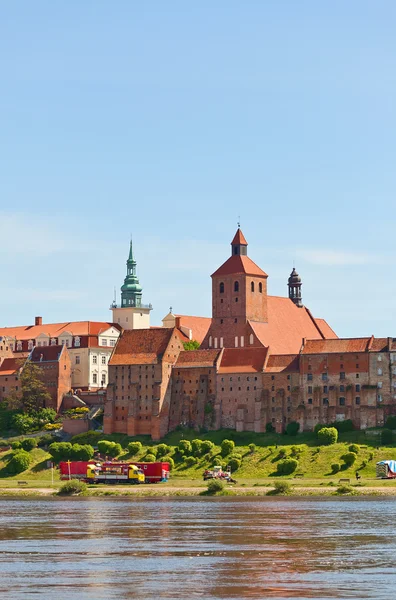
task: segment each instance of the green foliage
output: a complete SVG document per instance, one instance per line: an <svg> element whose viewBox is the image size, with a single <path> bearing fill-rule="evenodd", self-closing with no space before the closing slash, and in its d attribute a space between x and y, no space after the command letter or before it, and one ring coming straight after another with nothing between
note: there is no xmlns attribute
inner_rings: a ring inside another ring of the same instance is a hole
<svg viewBox="0 0 396 600"><path fill-rule="evenodd" d="M281 460L277 463L277 474L282 475L288 475L292 473L296 470L298 466L298 462L296 459L292 458L289 458Z"/></svg>
<svg viewBox="0 0 396 600"><path fill-rule="evenodd" d="M214 443L208 440L203 440L202 443L201 450L202 448L202 454L207 454L208 452L212 452L215 446Z"/></svg>
<svg viewBox="0 0 396 600"><path fill-rule="evenodd" d="M185 463L189 468L197 463L197 458L193 456L189 456L185 458Z"/></svg>
<svg viewBox="0 0 396 600"><path fill-rule="evenodd" d="M278 453L277 458L280 459L286 458L287 454L287 452L286 448L281 448Z"/></svg>
<svg viewBox="0 0 396 600"><path fill-rule="evenodd" d="M50 434L45 434L38 438L38 446L41 447L47 446L51 444L52 443L54 439L52 435Z"/></svg>
<svg viewBox="0 0 396 600"><path fill-rule="evenodd" d="M23 450L18 450L14 452L8 464L6 469L9 474L18 474L28 469L31 463L31 455L27 452Z"/></svg>
<svg viewBox="0 0 396 600"><path fill-rule="evenodd" d="M224 457L231 453L234 450L235 446L235 442L231 440L227 439L224 439L221 443L221 455Z"/></svg>
<svg viewBox="0 0 396 600"><path fill-rule="evenodd" d="M156 454L157 458L159 458L169 453L171 450L170 446L167 445L163 443L162 443L158 445L156 449Z"/></svg>
<svg viewBox="0 0 396 600"><path fill-rule="evenodd" d="M129 442L127 447L129 452L131 456L135 456L141 452L143 448L142 443L139 441L135 441L133 442Z"/></svg>
<svg viewBox="0 0 396 600"><path fill-rule="evenodd" d="M359 445L355 444L351 444L348 449L349 451L354 453L357 454L359 453Z"/></svg>
<svg viewBox="0 0 396 600"><path fill-rule="evenodd" d="M250 443L248 447L249 447L249 451L251 454L255 453L257 448L256 444L252 443Z"/></svg>
<svg viewBox="0 0 396 600"><path fill-rule="evenodd" d="M286 434L290 436L296 436L300 428L300 424L298 422L294 421L293 421L289 423L288 424L286 428Z"/></svg>
<svg viewBox="0 0 396 600"><path fill-rule="evenodd" d="M268 491L268 495L286 495L290 494L292 490L292 486L288 482L284 481L278 481L274 483L274 489L269 492Z"/></svg>
<svg viewBox="0 0 396 600"><path fill-rule="evenodd" d="M87 432L79 434L76 435L71 438L71 442L74 443L85 444L89 444L95 446L96 446L100 438L103 437L103 434L97 431L92 430Z"/></svg>
<svg viewBox="0 0 396 600"><path fill-rule="evenodd" d="M319 423L315 425L314 430L313 430L315 435L317 436L318 433L321 429L326 427L326 425L325 424L321 424Z"/></svg>
<svg viewBox="0 0 396 600"><path fill-rule="evenodd" d="M292 446L291 449L291 456L297 458L299 458L302 452L302 449L297 446Z"/></svg>
<svg viewBox="0 0 396 600"><path fill-rule="evenodd" d="M37 447L37 440L34 438L25 438L21 443L22 449L28 452L32 450Z"/></svg>
<svg viewBox="0 0 396 600"><path fill-rule="evenodd" d="M345 484L343 485L339 485L336 490L334 494L341 495L357 495L358 493L352 486Z"/></svg>
<svg viewBox="0 0 396 600"><path fill-rule="evenodd" d="M71 451L71 460L78 461L88 461L92 459L94 455L94 450L92 446L87 444L86 445L74 444L73 443Z"/></svg>
<svg viewBox="0 0 396 600"><path fill-rule="evenodd" d="M334 463L331 465L332 473L335 474L340 471L341 467L340 463Z"/></svg>
<svg viewBox="0 0 396 600"><path fill-rule="evenodd" d="M205 415L212 414L214 410L212 403L208 402L207 402L204 407L204 413Z"/></svg>
<svg viewBox="0 0 396 600"><path fill-rule="evenodd" d="M355 453L353 452L349 452L341 456L341 458L347 466L348 467L352 466L355 462L357 457Z"/></svg>
<svg viewBox="0 0 396 600"><path fill-rule="evenodd" d="M162 458L162 462L167 462L169 463L170 471L172 471L175 467L175 463L172 457L168 455L163 457Z"/></svg>
<svg viewBox="0 0 396 600"><path fill-rule="evenodd" d="M179 451L183 452L184 455L188 455L191 454L192 450L192 446L190 441L188 440L183 439L179 441L178 447Z"/></svg>
<svg viewBox="0 0 396 600"><path fill-rule="evenodd" d="M236 471L240 468L242 461L239 459L235 457L231 457L231 458L228 463L231 469L231 472L235 472Z"/></svg>
<svg viewBox="0 0 396 600"><path fill-rule="evenodd" d="M122 446L118 443L106 440L102 440L98 442L98 449L100 453L100 454L114 458L120 455L122 451Z"/></svg>
<svg viewBox="0 0 396 600"><path fill-rule="evenodd" d="M187 342L183 342L183 346L185 351L191 351L199 349L200 345L201 344L197 341L195 340L191 340Z"/></svg>
<svg viewBox="0 0 396 600"><path fill-rule="evenodd" d="M152 462L156 462L156 456L154 454L150 453L146 454L143 460L143 462L152 463Z"/></svg>
<svg viewBox="0 0 396 600"><path fill-rule="evenodd" d="M51 402L51 397L47 390L42 378L42 372L40 368L30 361L28 360L25 364L20 375L21 392L18 396L18 400L22 409L28 413L34 413L43 408L46 404Z"/></svg>
<svg viewBox="0 0 396 600"><path fill-rule="evenodd" d="M12 421L12 425L20 434L27 433L33 430L36 424L36 421L34 417L26 413L18 413L13 416Z"/></svg>
<svg viewBox="0 0 396 600"><path fill-rule="evenodd" d="M57 415L56 411L54 409L50 408L42 408L39 410L33 415L37 422L37 423L42 425L45 424L50 423L54 423L56 419Z"/></svg>
<svg viewBox="0 0 396 600"><path fill-rule="evenodd" d="M275 429L271 422L270 422L268 423L267 423L265 428L266 432L267 433L271 433L275 432Z"/></svg>
<svg viewBox="0 0 396 600"><path fill-rule="evenodd" d="M324 427L318 431L317 435L319 442L323 445L331 445L336 443L338 439L338 432L336 428L332 427Z"/></svg>
<svg viewBox="0 0 396 600"><path fill-rule="evenodd" d="M340 433L352 431L354 430L354 428L352 420L348 419L349 420L341 421L337 421L331 424L331 426L336 428L338 431Z"/></svg>
<svg viewBox="0 0 396 600"><path fill-rule="evenodd" d="M207 487L207 493L210 495L215 495L224 491L225 486L224 482L218 479L213 479L208 482Z"/></svg>
<svg viewBox="0 0 396 600"><path fill-rule="evenodd" d="M388 417L385 424L385 427L391 430L392 430L396 429L396 415L392 415Z"/></svg>
<svg viewBox="0 0 396 600"><path fill-rule="evenodd" d="M48 451L53 458L54 462L58 462L68 460L70 460L72 455L72 444L68 442L54 442L49 446Z"/></svg>
<svg viewBox="0 0 396 600"><path fill-rule="evenodd" d="M21 449L22 445L21 446L21 441L14 441L16 442L12 442L11 447L14 451L15 450Z"/></svg>
<svg viewBox="0 0 396 600"><path fill-rule="evenodd" d="M202 452L202 441L199 439L195 439L191 441L192 451L193 456L197 457L201 456Z"/></svg>
<svg viewBox="0 0 396 600"><path fill-rule="evenodd" d="M392 443L393 441L393 432L389 429L383 429L381 433L381 443L384 445L388 445Z"/></svg>
<svg viewBox="0 0 396 600"><path fill-rule="evenodd" d="M87 488L86 484L79 480L71 480L64 483L60 488L57 495L78 495L86 493Z"/></svg>

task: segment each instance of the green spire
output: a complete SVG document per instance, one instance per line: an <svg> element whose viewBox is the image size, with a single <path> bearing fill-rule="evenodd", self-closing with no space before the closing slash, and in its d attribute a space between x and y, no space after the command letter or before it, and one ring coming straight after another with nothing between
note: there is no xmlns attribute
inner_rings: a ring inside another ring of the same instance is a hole
<svg viewBox="0 0 396 600"><path fill-rule="evenodd" d="M140 285L139 280L136 274L136 266L137 264L133 256L132 239L130 245L129 255L126 263L127 267L127 274L124 281L124 284L121 288L121 303L122 307L133 306L137 307L141 306L142 292L142 288Z"/></svg>

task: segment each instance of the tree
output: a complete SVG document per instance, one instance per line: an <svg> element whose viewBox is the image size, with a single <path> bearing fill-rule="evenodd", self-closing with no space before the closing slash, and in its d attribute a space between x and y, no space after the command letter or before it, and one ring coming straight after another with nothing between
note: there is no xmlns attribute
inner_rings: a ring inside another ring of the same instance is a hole
<svg viewBox="0 0 396 600"><path fill-rule="evenodd" d="M191 454L192 450L191 442L188 440L184 440L184 439L179 441L178 448L183 454L187 455Z"/></svg>
<svg viewBox="0 0 396 600"><path fill-rule="evenodd" d="M340 457L348 467L353 465L355 462L357 457L355 453L353 452L349 452Z"/></svg>
<svg viewBox="0 0 396 600"><path fill-rule="evenodd" d="M336 428L332 427L324 427L318 431L317 435L319 442L323 445L331 445L336 443L338 439L338 432Z"/></svg>
<svg viewBox="0 0 396 600"><path fill-rule="evenodd" d="M231 472L235 472L241 465L241 460L236 457L232 457L229 461L229 465L231 470Z"/></svg>
<svg viewBox="0 0 396 600"><path fill-rule="evenodd" d="M192 448L192 452L195 457L199 457L202 453L202 440L198 439L194 439L191 443Z"/></svg>
<svg viewBox="0 0 396 600"><path fill-rule="evenodd" d="M55 462L70 460L72 455L72 444L68 442L55 442L49 445L48 451L53 458Z"/></svg>
<svg viewBox="0 0 396 600"><path fill-rule="evenodd" d="M98 448L100 453L106 456L115 457L120 456L118 455L122 453L122 448L120 444L115 442L104 440L102 440L98 442Z"/></svg>
<svg viewBox="0 0 396 600"><path fill-rule="evenodd" d="M80 461L88 461L92 459L94 455L94 450L92 446L87 444L86 445L74 444L73 443L71 451L71 460Z"/></svg>
<svg viewBox="0 0 396 600"><path fill-rule="evenodd" d="M148 453L144 458L144 462L151 463L156 461L156 457L152 453Z"/></svg>
<svg viewBox="0 0 396 600"><path fill-rule="evenodd" d="M271 422L267 423L265 428L267 433L271 433L275 432L275 429Z"/></svg>
<svg viewBox="0 0 396 600"><path fill-rule="evenodd" d="M20 408L29 413L37 412L51 402L51 397L45 385L42 380L42 370L29 360L28 360L25 364L22 370L19 378L21 387L21 391L19 396Z"/></svg>
<svg viewBox="0 0 396 600"><path fill-rule="evenodd" d="M221 444L221 455L224 457L231 453L234 450L235 446L235 442L231 440L225 439L224 439Z"/></svg>
<svg viewBox="0 0 396 600"><path fill-rule="evenodd" d="M191 340L187 342L183 342L183 346L185 351L191 351L199 349L200 345L201 344L197 341L195 340Z"/></svg>
<svg viewBox="0 0 396 600"><path fill-rule="evenodd" d="M298 435L297 434L300 428L300 424L298 422L294 421L293 421L289 423L288 424L286 428L286 434L292 436Z"/></svg>
<svg viewBox="0 0 396 600"><path fill-rule="evenodd" d="M141 452L143 447L141 442L139 441L134 441L136 442L132 442L128 443L128 450L131 455L131 456L135 456L140 452Z"/></svg>
<svg viewBox="0 0 396 600"><path fill-rule="evenodd" d="M393 439L393 432L389 429L383 429L381 433L381 442L383 445L387 445L392 443Z"/></svg>
<svg viewBox="0 0 396 600"><path fill-rule="evenodd" d="M34 438L27 438L21 442L22 449L28 452L37 447L37 440Z"/></svg>
<svg viewBox="0 0 396 600"><path fill-rule="evenodd" d="M18 474L26 470L30 465L31 461L31 457L29 453L23 450L18 450L14 452L7 466L8 473L13 474Z"/></svg>
<svg viewBox="0 0 396 600"><path fill-rule="evenodd" d="M287 459L280 460L277 464L277 473L281 475L287 475L292 473L297 469L298 465L298 461L295 459L291 458L287 458Z"/></svg>
<svg viewBox="0 0 396 600"><path fill-rule="evenodd" d="M387 428L391 430L396 429L396 415L392 415L388 417L385 424Z"/></svg>
<svg viewBox="0 0 396 600"><path fill-rule="evenodd" d="M203 440L202 443L201 450L202 448L202 454L206 454L214 449L214 443L209 440Z"/></svg>
<svg viewBox="0 0 396 600"><path fill-rule="evenodd" d="M162 443L157 446L157 454L156 452L157 457L162 457L166 455L171 449L167 444L163 443Z"/></svg>

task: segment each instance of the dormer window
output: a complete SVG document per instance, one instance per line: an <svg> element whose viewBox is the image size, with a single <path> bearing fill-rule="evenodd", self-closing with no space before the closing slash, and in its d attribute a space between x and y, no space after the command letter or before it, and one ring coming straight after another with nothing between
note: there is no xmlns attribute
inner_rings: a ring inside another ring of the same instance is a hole
<svg viewBox="0 0 396 600"><path fill-rule="evenodd" d="M33 340L29 340L28 343L28 350L32 350L33 348Z"/></svg>
<svg viewBox="0 0 396 600"><path fill-rule="evenodd" d="M56 338L52 338L51 341L51 346L52 346L56 345L57 341Z"/></svg>
<svg viewBox="0 0 396 600"><path fill-rule="evenodd" d="M23 342L19 341L17 343L17 351L22 351L22 343Z"/></svg>
<svg viewBox="0 0 396 600"><path fill-rule="evenodd" d="M80 347L80 337L78 336L77 335L74 339L74 346L76 347Z"/></svg>

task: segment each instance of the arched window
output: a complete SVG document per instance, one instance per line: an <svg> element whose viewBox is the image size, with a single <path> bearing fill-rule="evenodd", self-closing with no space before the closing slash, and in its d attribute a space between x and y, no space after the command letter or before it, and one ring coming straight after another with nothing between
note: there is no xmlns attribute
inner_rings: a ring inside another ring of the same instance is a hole
<svg viewBox="0 0 396 600"><path fill-rule="evenodd" d="M262 293L262 284L260 281L259 286L259 293Z"/></svg>
<svg viewBox="0 0 396 600"><path fill-rule="evenodd" d="M225 283L221 282L219 288L220 295L221 294L225 293L224 292L224 284Z"/></svg>
<svg viewBox="0 0 396 600"><path fill-rule="evenodd" d="M209 347L212 347L212 336L210 336L209 339Z"/></svg>
<svg viewBox="0 0 396 600"><path fill-rule="evenodd" d="M234 283L234 292L239 292L239 283L240 282L236 281Z"/></svg>
<svg viewBox="0 0 396 600"><path fill-rule="evenodd" d="M251 285L251 292L254 292L255 290L254 282L252 280Z"/></svg>
<svg viewBox="0 0 396 600"><path fill-rule="evenodd" d="M253 334L250 334L250 339L249 337L250 345L253 345L254 341L254 337Z"/></svg>

